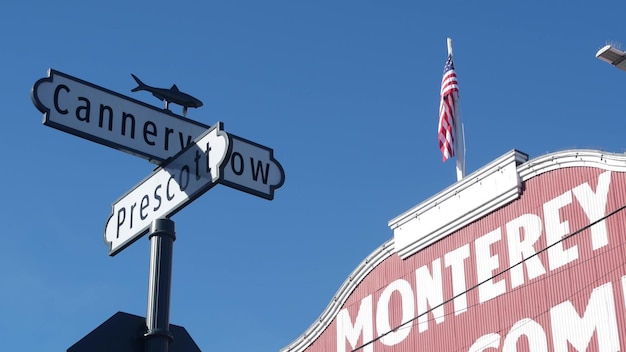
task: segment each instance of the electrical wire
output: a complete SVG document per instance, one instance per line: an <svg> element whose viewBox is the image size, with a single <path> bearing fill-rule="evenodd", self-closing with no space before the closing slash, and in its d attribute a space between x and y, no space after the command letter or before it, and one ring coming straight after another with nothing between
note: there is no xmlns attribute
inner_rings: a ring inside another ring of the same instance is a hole
<svg viewBox="0 0 626 352"><path fill-rule="evenodd" d="M356 352L392 333L407 326L407 324L412 323L416 320L442 306L451 302L455 299L475 289L479 286L496 278L510 271L511 269L521 265L528 260L546 251L550 248L580 233L605 220L623 210L626 209L626 205L622 205L622 206L605 215L605 216L563 237L558 241L543 248L517 263L476 284L465 291L454 296L418 315L404 322L392 329L367 342L365 342L361 345L353 349L351 352ZM547 312L547 310L542 313L541 314Z"/></svg>

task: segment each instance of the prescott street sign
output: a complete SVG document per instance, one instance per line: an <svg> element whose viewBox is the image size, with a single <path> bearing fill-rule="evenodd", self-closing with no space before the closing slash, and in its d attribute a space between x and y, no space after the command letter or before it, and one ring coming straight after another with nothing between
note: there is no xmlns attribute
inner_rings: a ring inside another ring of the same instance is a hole
<svg viewBox="0 0 626 352"><path fill-rule="evenodd" d="M157 169L153 173L124 195L113 204L112 213L105 226L104 239L109 247L109 255L113 256L142 236L147 233L153 220L171 216L215 185L220 178L222 165L228 153L229 139L227 135L222 129L222 124L218 123L206 131L189 147Z"/></svg>
<svg viewBox="0 0 626 352"><path fill-rule="evenodd" d="M109 255L113 256L148 232L151 222L157 218L170 217L218 183L270 200L274 198L274 191L284 184L284 171L279 162L274 159L272 149L224 132L222 123L218 123L203 134L186 149L169 160L113 204L111 214L106 224L104 238L109 250Z"/></svg>

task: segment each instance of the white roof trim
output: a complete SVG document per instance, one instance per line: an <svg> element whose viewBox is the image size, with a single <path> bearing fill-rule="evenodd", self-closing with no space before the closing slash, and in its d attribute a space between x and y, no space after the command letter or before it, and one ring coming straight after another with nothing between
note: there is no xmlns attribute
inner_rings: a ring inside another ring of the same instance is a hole
<svg viewBox="0 0 626 352"><path fill-rule="evenodd" d="M518 165L528 160L528 156L521 152L512 150L422 203L390 221L389 226L393 230L397 253L404 259L466 225L483 216L519 198L521 191L521 181L518 176L517 169Z"/></svg>
<svg viewBox="0 0 626 352"><path fill-rule="evenodd" d="M533 177L552 170L568 167L593 167L603 169L609 171L617 171L624 172L626 169L626 154L618 153L613 153L595 150L576 149L574 150L568 150L547 154L534 159L523 164L518 167L518 172L521 180L525 181Z"/></svg>

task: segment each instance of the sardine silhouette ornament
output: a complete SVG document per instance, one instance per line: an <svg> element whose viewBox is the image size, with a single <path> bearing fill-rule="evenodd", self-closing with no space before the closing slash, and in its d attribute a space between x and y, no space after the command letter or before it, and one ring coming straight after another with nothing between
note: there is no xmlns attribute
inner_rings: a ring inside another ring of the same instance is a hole
<svg viewBox="0 0 626 352"><path fill-rule="evenodd" d="M169 110L169 103L174 103L183 106L182 115L185 116L189 107L197 108L203 106L203 103L198 99L190 95L180 91L175 84L170 89L152 87L145 84L135 75L131 74L138 86L130 91L135 92L144 90L149 92L162 101L165 101L165 109Z"/></svg>

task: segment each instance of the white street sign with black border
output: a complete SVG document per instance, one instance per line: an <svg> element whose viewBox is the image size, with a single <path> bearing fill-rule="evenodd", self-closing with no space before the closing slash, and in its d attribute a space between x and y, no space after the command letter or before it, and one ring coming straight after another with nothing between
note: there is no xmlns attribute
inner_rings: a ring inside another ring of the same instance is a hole
<svg viewBox="0 0 626 352"><path fill-rule="evenodd" d="M148 232L152 221L159 218L170 217L214 186L220 179L224 163L229 151L229 137L223 130L222 123L218 123L196 139L193 144L157 169L149 176L115 202L112 207L112 213L105 226L104 239L109 248L109 255L113 256Z"/></svg>
<svg viewBox="0 0 626 352"><path fill-rule="evenodd" d="M191 144L194 139L206 131L210 126L179 116L167 110L161 109L55 70L49 69L48 77L38 80L32 88L31 97L35 105L44 115L44 125L141 157L159 165Z"/></svg>
<svg viewBox="0 0 626 352"><path fill-rule="evenodd" d="M282 167L278 161L274 158L272 149L229 133L230 143L230 150L220 183L225 185L269 200L273 199L275 190L283 185L284 181L284 172Z"/></svg>

